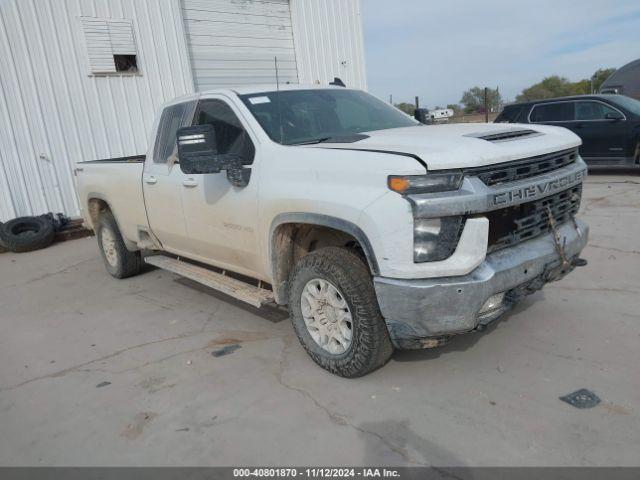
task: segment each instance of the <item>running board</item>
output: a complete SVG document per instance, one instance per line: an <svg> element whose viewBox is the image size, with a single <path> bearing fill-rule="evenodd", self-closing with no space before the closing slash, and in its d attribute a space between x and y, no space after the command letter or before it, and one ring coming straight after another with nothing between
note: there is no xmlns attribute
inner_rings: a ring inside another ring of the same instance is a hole
<svg viewBox="0 0 640 480"><path fill-rule="evenodd" d="M144 258L146 263L179 275L209 287L258 308L267 303L274 302L273 292L271 291L213 271L196 265L163 255L155 255Z"/></svg>

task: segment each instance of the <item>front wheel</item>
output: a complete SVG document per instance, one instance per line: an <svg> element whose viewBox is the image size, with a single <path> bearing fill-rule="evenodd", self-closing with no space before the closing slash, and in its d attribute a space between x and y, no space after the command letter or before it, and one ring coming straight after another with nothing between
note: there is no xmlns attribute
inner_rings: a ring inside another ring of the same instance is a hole
<svg viewBox="0 0 640 480"><path fill-rule="evenodd" d="M108 211L101 214L96 230L96 235L101 254L107 271L115 278L122 279L137 275L142 270L143 262L140 251L132 252L127 249L116 222L111 212Z"/></svg>
<svg viewBox="0 0 640 480"><path fill-rule="evenodd" d="M305 350L318 365L335 374L349 378L362 376L384 365L391 356L393 349L385 323L379 309L370 273L360 258L345 249L334 247L328 247L308 254L298 262L292 274L289 292L289 306L294 329Z"/></svg>

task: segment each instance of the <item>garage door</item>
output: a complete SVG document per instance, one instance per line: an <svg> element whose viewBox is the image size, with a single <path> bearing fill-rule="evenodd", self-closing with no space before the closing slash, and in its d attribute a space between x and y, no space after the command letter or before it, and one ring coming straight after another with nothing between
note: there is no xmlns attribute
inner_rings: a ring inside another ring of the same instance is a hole
<svg viewBox="0 0 640 480"><path fill-rule="evenodd" d="M183 0L182 4L185 27L196 89L203 90L227 86L238 86L256 84L275 84L274 56L278 58L278 69L281 82L299 83L294 49L289 0Z"/></svg>

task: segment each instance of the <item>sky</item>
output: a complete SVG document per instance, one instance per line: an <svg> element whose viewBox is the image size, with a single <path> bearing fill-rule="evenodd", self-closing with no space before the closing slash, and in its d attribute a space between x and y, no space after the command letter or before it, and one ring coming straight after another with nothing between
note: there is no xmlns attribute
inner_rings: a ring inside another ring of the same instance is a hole
<svg viewBox="0 0 640 480"><path fill-rule="evenodd" d="M599 68L619 67L640 57L640 0L361 0L363 19L368 87L370 92L386 100L392 93L394 102L413 102L416 95L420 96L422 106L434 107L459 102L464 91L474 86L499 87L504 100L513 100L522 90L548 76L557 74L575 81L589 77Z"/></svg>

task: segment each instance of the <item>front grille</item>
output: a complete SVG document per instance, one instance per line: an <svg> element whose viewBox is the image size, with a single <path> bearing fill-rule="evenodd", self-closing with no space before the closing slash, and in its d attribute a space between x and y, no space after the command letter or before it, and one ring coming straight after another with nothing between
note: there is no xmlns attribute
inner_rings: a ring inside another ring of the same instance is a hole
<svg viewBox="0 0 640 480"><path fill-rule="evenodd" d="M489 253L527 241L548 232L550 228L548 209L549 208L558 226L570 220L578 211L580 206L582 190L582 184L540 200L490 212L485 215L489 220L489 236L488 249Z"/></svg>
<svg viewBox="0 0 640 480"><path fill-rule="evenodd" d="M511 182L536 176L551 172L569 165L575 162L578 157L578 149L572 149L564 151L501 164L482 167L477 167L464 170L465 175L477 176L488 186Z"/></svg>

